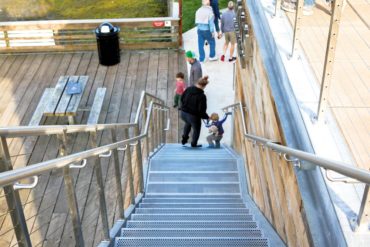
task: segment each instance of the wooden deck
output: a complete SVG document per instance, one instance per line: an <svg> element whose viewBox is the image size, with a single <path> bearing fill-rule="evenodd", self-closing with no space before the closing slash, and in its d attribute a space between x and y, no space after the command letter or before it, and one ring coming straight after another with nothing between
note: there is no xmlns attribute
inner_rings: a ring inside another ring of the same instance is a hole
<svg viewBox="0 0 370 247"><path fill-rule="evenodd" d="M56 54L37 54L6 56L0 56L0 126L28 125L34 111L45 88L54 86L61 75L88 75L89 79L79 108L88 108L92 104L97 87L106 87L107 90L99 123L130 122L134 119L141 91L144 90L165 100L171 107L173 98L175 75L178 71L187 72L184 55L175 51L164 51L140 51L123 52L120 64L108 67L99 65L97 53L93 52ZM41 175L37 187L32 190L24 190L20 192L31 237L34 246L74 246L73 232L68 211L61 171L56 171L46 175ZM96 184L92 166L88 166L84 169L73 171L78 202L83 225L83 233L86 240L86 246L96 246L101 239L99 211L99 202L96 191ZM8 140L13 166L17 168L55 158L58 154L57 138L44 136L39 138L20 138ZM114 189L113 166L108 159L102 159L103 174L105 178L110 227L118 217ZM3 194L1 190L0 195L0 246L12 246L16 244L11 222ZM89 136L85 134L79 134L69 139L68 153L73 153L84 150L88 147ZM177 127L178 121L177 110L171 110L171 130L168 136L170 142L177 142ZM89 112L77 112L76 123L86 123ZM67 120L63 118L47 118L45 124L66 124ZM100 146L111 141L109 135L99 135Z"/></svg>
<svg viewBox="0 0 370 247"><path fill-rule="evenodd" d="M339 126L358 166L366 169L370 169L370 21L369 17L370 11L370 0L349 0L342 14L341 22L336 51L333 74L330 91L330 107L336 118ZM318 81L320 84L322 77L324 60L330 20L329 8L321 2L317 2L315 7L313 16L305 16L303 17L300 41ZM294 23L294 14L288 14L291 23Z"/></svg>

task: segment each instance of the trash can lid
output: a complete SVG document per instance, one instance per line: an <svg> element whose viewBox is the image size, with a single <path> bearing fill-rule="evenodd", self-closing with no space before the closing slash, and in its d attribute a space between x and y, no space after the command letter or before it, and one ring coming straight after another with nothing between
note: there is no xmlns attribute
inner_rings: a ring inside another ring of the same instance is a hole
<svg viewBox="0 0 370 247"><path fill-rule="evenodd" d="M103 22L105 23L100 24L98 29L100 33L107 33L116 32L117 30L117 28L112 25L112 24L108 22Z"/></svg>

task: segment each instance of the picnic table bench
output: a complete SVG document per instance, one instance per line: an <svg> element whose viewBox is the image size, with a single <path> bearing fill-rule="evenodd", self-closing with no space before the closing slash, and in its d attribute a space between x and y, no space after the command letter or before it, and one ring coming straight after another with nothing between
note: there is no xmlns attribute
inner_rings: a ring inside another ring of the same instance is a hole
<svg viewBox="0 0 370 247"><path fill-rule="evenodd" d="M32 117L29 123L29 126L39 125L43 117L54 116L58 117L63 116L68 117L69 124L75 124L75 119L84 90L88 80L88 76L61 76L59 79L55 88L46 88ZM98 88L95 96L93 104L91 108L89 117L88 124L92 124L97 123L101 110L106 90L106 88ZM82 92L78 94L68 94L67 89L68 83L74 83L79 82Z"/></svg>

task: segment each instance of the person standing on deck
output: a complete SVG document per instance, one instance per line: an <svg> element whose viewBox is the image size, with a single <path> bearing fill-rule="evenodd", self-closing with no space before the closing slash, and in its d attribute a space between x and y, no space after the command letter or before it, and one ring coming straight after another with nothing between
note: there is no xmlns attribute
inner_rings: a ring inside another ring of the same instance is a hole
<svg viewBox="0 0 370 247"><path fill-rule="evenodd" d="M221 18L219 9L219 5L218 0L211 0L211 6L213 10L214 16L214 22L216 31L218 35L217 37L219 40L222 36L222 33L221 33L219 25L219 21Z"/></svg>
<svg viewBox="0 0 370 247"><path fill-rule="evenodd" d="M189 83L188 85L190 86L194 86L198 80L202 77L202 68L200 63L196 58L195 53L189 50L190 51L187 51L185 55L187 60L191 66L190 70Z"/></svg>
<svg viewBox="0 0 370 247"><path fill-rule="evenodd" d="M192 139L191 143L191 147L196 148L202 146L197 143L200 135L201 127L201 119L210 119L206 112L207 108L207 100L204 90L208 83L208 75L199 80L195 85L190 87L186 89L181 98L181 118L185 123L183 131L182 140L181 142L183 146L188 142L190 130L193 129Z"/></svg>
<svg viewBox="0 0 370 247"><path fill-rule="evenodd" d="M210 5L210 0L202 0L202 6L196 12L195 18L195 22L197 26L198 42L198 48L200 56L199 58L200 62L204 62L205 58L205 54L204 47L205 41L207 41L210 47L210 51L209 60L212 61L216 61L217 59L215 47L216 46L215 37L214 39L215 33L214 16L213 11Z"/></svg>
<svg viewBox="0 0 370 247"><path fill-rule="evenodd" d="M236 60L236 57L233 56L236 42L236 37L234 29L234 17L235 19L234 5L233 1L229 1L228 6L228 10L223 13L221 20L221 29L225 36L225 42L223 50L223 54L221 57L221 61L225 61L225 56L229 45L230 43L230 53L229 62L232 62Z"/></svg>

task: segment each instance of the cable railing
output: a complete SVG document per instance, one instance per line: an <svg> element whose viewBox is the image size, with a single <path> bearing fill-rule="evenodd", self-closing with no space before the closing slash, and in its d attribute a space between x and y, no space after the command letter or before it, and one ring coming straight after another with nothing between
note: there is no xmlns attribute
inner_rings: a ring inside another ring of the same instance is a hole
<svg viewBox="0 0 370 247"><path fill-rule="evenodd" d="M340 161L336 161L321 157L317 155L282 145L278 142L254 135L248 133L245 122L246 118L245 117L243 105L239 102L225 107L222 109L225 111L235 110L234 111L240 110L242 125L243 136L255 145L261 146L263 148L267 148L273 151L290 163L297 167L301 167L301 161L305 161L325 169L326 175L329 180L336 182L343 182L347 183L356 180L359 182L365 183L365 188L363 196L356 223L355 227L358 228L364 220L367 210L368 197L370 181L370 172L366 170L352 166ZM349 180L345 179L337 180L333 179L326 173L329 170L336 172L350 178Z"/></svg>
<svg viewBox="0 0 370 247"><path fill-rule="evenodd" d="M71 172L72 169L82 169L92 165L95 173L100 207L100 215L105 241L111 241L105 192L104 193L105 178L103 178L101 159L112 157L114 172L114 182L116 186L116 197L120 219L124 219L126 191L127 185L131 205L135 205L135 198L144 191L143 167L143 150L145 150L145 157L149 159L152 153L159 149L166 140L166 132L169 128L169 108L164 105L164 101L143 91L139 103L135 118L134 123L101 124L91 125L47 126L27 126L0 128L0 186L4 191L3 195L8 203L8 211L4 214L9 214L12 222L13 228L6 231L14 231L19 246L32 246L29 232L27 228L27 221L36 218L40 212L26 219L23 209L29 201L22 205L18 189L31 189L37 186L38 177L46 175L55 170L62 170L69 212L72 222L74 238L77 246L84 246L85 242L82 232L82 224L79 210L76 190ZM6 138L35 136L56 135L59 143L59 153L60 157L13 170ZM67 134L90 133L90 149L77 153L67 154L68 141ZM97 142L97 131L110 131L112 143L98 147ZM137 193L135 193L133 165L136 165L138 177L137 182ZM125 159L121 160L127 164L121 168L119 154L123 150ZM33 178L33 182L29 184L22 184L17 181ZM118 131L123 131L123 138L118 140ZM145 142L143 148L141 142ZM130 129L133 131L130 136ZM122 177L128 178L125 181Z"/></svg>

